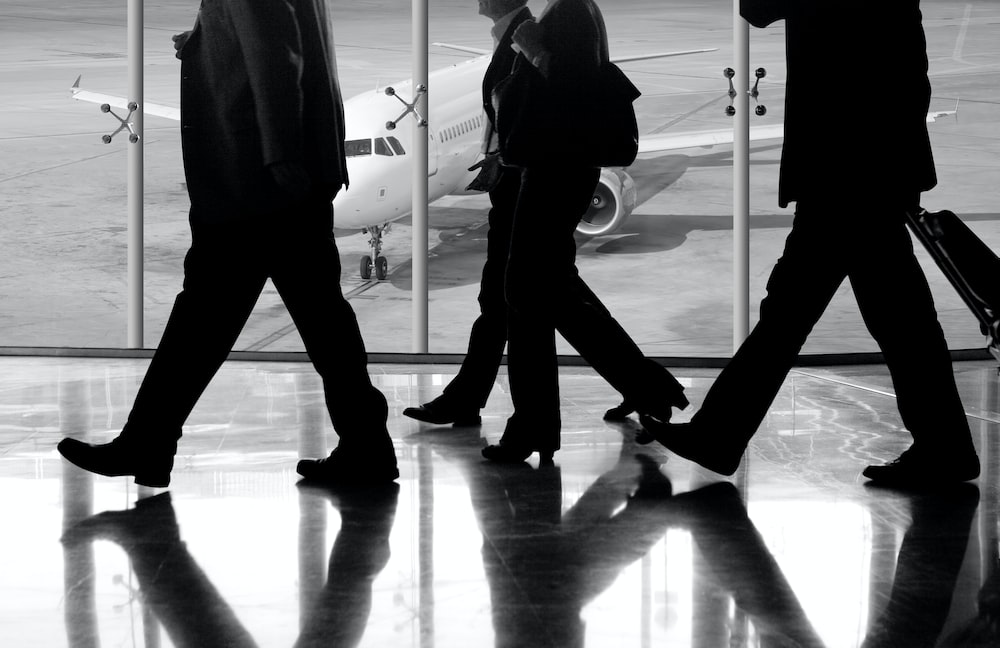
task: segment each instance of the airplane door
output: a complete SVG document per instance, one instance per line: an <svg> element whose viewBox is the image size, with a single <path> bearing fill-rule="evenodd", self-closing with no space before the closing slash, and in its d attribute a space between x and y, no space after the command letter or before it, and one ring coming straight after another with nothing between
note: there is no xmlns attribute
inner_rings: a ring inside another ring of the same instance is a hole
<svg viewBox="0 0 1000 648"><path fill-rule="evenodd" d="M434 176L438 171L438 160L439 150L437 132L428 127L428 177Z"/></svg>

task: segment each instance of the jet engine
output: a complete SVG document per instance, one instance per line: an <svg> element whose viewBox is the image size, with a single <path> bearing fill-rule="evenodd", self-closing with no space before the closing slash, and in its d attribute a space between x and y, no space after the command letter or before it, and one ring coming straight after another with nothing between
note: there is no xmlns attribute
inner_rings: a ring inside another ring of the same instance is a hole
<svg viewBox="0 0 1000 648"><path fill-rule="evenodd" d="M623 168L603 168L593 196L591 205L577 227L579 233L589 236L609 235L622 225L635 208L637 200L637 193L634 181Z"/></svg>

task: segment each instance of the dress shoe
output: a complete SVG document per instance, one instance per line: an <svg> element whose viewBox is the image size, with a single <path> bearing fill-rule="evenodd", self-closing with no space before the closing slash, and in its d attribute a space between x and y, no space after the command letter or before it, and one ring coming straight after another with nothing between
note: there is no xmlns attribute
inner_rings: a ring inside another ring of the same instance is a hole
<svg viewBox="0 0 1000 648"><path fill-rule="evenodd" d="M664 423L669 422L672 416L672 408L683 410L689 405L689 401L682 391L676 391L653 406L645 406L640 405L630 398L625 398L621 404L606 411L603 418L608 421L623 421L634 412L650 416Z"/></svg>
<svg viewBox="0 0 1000 648"><path fill-rule="evenodd" d="M420 421L437 425L451 424L455 427L465 427L481 425L481 418L477 408L461 409L432 401L417 407L404 408L403 415Z"/></svg>
<svg viewBox="0 0 1000 648"><path fill-rule="evenodd" d="M348 484L375 484L391 482L400 477L394 454L381 459L376 459L373 453L353 449L347 452L337 447L327 458L317 460L305 459L298 462L296 470L302 477L311 482L333 485Z"/></svg>
<svg viewBox="0 0 1000 648"><path fill-rule="evenodd" d="M655 440L676 454L720 474L728 476L736 472L745 449L745 443L739 446L728 444L691 423L670 424L661 422L649 416L639 416L644 429L636 435L636 443L647 444Z"/></svg>
<svg viewBox="0 0 1000 648"><path fill-rule="evenodd" d="M151 487L165 487L169 485L171 471L176 450L176 440L165 441L149 439L143 440L123 434L107 444L91 444L70 438L64 438L57 446L58 451L69 461L84 470L109 477L124 476L133 476L136 484Z"/></svg>
<svg viewBox="0 0 1000 648"><path fill-rule="evenodd" d="M974 480L980 475L980 462L974 451L969 451L960 455L944 452L923 452L911 447L894 460L884 465L871 465L865 468L862 474L877 485L902 488L922 488L940 486Z"/></svg>
<svg viewBox="0 0 1000 648"><path fill-rule="evenodd" d="M551 465L553 462L554 450L550 449L536 449L529 446L524 446L508 443L501 442L497 444L492 444L482 449L482 456L490 461L498 463L519 463L523 462L533 453L537 451L539 454L540 465Z"/></svg>

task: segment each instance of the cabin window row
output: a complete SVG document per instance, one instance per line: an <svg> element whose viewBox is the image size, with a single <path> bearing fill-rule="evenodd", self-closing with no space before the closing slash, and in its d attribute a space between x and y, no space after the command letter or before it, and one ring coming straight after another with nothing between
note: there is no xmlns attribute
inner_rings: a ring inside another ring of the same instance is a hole
<svg viewBox="0 0 1000 648"><path fill-rule="evenodd" d="M483 118L481 115L472 119L466 120L454 126L443 129L441 137L442 141L448 141L468 132L477 131L483 126Z"/></svg>

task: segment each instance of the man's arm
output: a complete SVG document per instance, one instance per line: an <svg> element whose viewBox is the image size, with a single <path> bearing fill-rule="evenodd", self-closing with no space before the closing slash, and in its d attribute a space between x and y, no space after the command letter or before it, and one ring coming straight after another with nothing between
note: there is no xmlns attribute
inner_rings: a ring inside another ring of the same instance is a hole
<svg viewBox="0 0 1000 648"><path fill-rule="evenodd" d="M265 165L280 163L301 163L303 159L302 93L301 80L303 69L302 45L294 7L286 0L230 0L229 4L236 34L243 56L253 96L262 144L262 154Z"/></svg>

